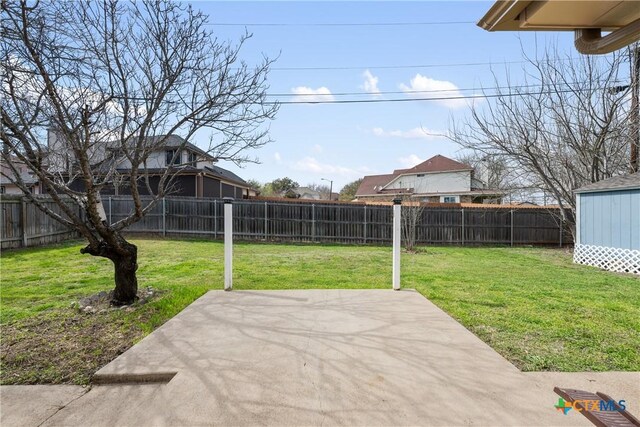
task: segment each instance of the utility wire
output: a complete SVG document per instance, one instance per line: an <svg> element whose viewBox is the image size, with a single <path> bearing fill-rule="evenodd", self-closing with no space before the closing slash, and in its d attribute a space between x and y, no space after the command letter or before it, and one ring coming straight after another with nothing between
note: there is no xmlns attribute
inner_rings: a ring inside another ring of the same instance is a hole
<svg viewBox="0 0 640 427"><path fill-rule="evenodd" d="M210 23L204 24L210 26L241 26L272 27L318 27L327 26L325 27L358 26L422 26L445 25L452 25L475 24L475 21L433 21L431 22L393 22L359 23Z"/></svg>
<svg viewBox="0 0 640 427"><path fill-rule="evenodd" d="M492 65L497 66L507 64L515 64L530 63L530 61L522 60L516 60L512 61L490 62L449 63L439 64L402 65L375 66L345 66L323 67L270 67L270 71L296 71L319 70L325 71L334 70L353 70L376 69L403 69L426 68L466 67ZM559 62L573 60L577 60L580 58L557 58L553 60Z"/></svg>
<svg viewBox="0 0 640 427"><path fill-rule="evenodd" d="M382 91L373 93L371 92L347 92L325 93L271 93L265 95L268 97L285 97L308 96L372 96L394 94L415 94L438 93L457 92L474 91L517 90L525 88L537 88L546 86L548 85L536 84L526 84L528 85L506 86L485 87L473 88L437 89L431 90L419 90L397 91ZM562 83L561 86L579 85L588 82L568 82L566 83ZM619 81L611 81L608 83L616 83Z"/></svg>
<svg viewBox="0 0 640 427"><path fill-rule="evenodd" d="M458 100L469 99L481 99L501 97L510 97L517 96L538 95L556 93L565 93L583 91L588 89L581 90L575 89L565 89L567 90L562 90L542 92L522 92L493 94L475 95L457 96L441 97L419 98L387 99L350 100L338 100L316 101L268 101L261 104L267 105L281 105L304 104L346 104L369 103L382 103L405 102L428 101Z"/></svg>
<svg viewBox="0 0 640 427"><path fill-rule="evenodd" d="M266 94L267 97L281 97L285 96L289 97L302 96L372 96L391 94L411 94L434 93L460 92L471 91L491 91L502 90L517 91L524 88L541 88L548 85L536 84L525 84L527 85L485 87L445 89L396 91L364 92L349 92L323 93L274 93ZM589 82L570 82L558 84L561 86L567 86L585 84ZM622 80L613 80L606 82L599 82L601 83L618 83Z"/></svg>

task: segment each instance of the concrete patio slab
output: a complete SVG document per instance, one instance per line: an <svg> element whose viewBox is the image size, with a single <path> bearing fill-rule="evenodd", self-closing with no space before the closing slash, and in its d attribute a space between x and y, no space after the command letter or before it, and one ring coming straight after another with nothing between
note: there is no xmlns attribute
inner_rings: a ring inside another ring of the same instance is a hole
<svg viewBox="0 0 640 427"><path fill-rule="evenodd" d="M588 421L578 414L562 415L553 406L557 399L552 390L555 380L524 374L436 306L415 291L367 290L306 290L302 291L213 291L206 294L160 328L96 373L96 379L109 382L138 380L176 372L167 383L99 385L49 418L45 425L506 425L589 425ZM617 390L599 390L618 396Z"/></svg>
<svg viewBox="0 0 640 427"><path fill-rule="evenodd" d="M58 411L87 392L88 388L70 385L39 385L15 386L8 385L0 387L0 425L17 427L26 426L38 426L54 415Z"/></svg>

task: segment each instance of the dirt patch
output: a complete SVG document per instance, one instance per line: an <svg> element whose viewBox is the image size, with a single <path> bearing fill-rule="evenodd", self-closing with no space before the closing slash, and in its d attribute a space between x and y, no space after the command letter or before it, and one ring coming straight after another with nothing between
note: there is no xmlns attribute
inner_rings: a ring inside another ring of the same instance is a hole
<svg viewBox="0 0 640 427"><path fill-rule="evenodd" d="M38 316L1 326L0 357L0 384L88 384L93 373L128 349L136 342L143 337L144 333L137 325L152 316L154 311L144 305L149 299L157 297L160 293L147 288L140 291L141 299L135 305L122 307L110 307L110 293L104 292L83 299L85 303L92 302L95 306L85 305L82 310L77 302L67 309L44 312Z"/></svg>
<svg viewBox="0 0 640 427"><path fill-rule="evenodd" d="M2 326L2 340L0 344L1 359L0 384L87 384L94 372L128 349L143 336L143 332L124 319L119 319L112 313L97 314L92 316L69 310L66 317L64 313L34 318Z"/></svg>
<svg viewBox="0 0 640 427"><path fill-rule="evenodd" d="M108 292L104 291L80 299L77 304L72 302L72 307L76 308L80 311L87 314L104 313L108 311L124 310L128 312L134 311L136 307L146 304L147 302L160 296L163 292L150 287L137 290L137 299L135 303L131 305L114 306L112 303L113 295L113 291Z"/></svg>

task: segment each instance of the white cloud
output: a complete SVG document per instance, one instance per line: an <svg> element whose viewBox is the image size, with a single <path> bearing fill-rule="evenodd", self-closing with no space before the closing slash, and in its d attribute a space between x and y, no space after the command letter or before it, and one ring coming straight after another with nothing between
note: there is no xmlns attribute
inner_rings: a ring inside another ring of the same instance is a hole
<svg viewBox="0 0 640 427"><path fill-rule="evenodd" d="M422 163L425 159L420 158L420 157L415 154L410 154L409 156L405 157L401 157L397 159L399 161L403 168L410 168L415 166L420 163Z"/></svg>
<svg viewBox="0 0 640 427"><path fill-rule="evenodd" d="M409 86L402 83L398 86L408 96L416 98L429 98L458 97L463 96L458 87L453 83L449 81L433 79L418 73L410 81ZM450 108L459 108L467 105L466 100L462 99L450 99L437 101Z"/></svg>
<svg viewBox="0 0 640 427"><path fill-rule="evenodd" d="M316 89L304 86L299 86L291 89L291 92L295 95L295 102L311 102L326 101L330 101L334 100L334 97L329 89L323 86Z"/></svg>
<svg viewBox="0 0 640 427"><path fill-rule="evenodd" d="M379 95L380 91L377 85L378 85L379 78L375 76L367 69L363 74L364 81L360 88L367 92L375 95Z"/></svg>
<svg viewBox="0 0 640 427"><path fill-rule="evenodd" d="M349 178L355 178L359 177L371 171L366 167L352 168L319 162L315 157L306 157L292 165L293 169L298 171L309 172L317 174L323 174L327 175L326 178L331 178L331 176L339 176Z"/></svg>
<svg viewBox="0 0 640 427"><path fill-rule="evenodd" d="M281 163L282 159L280 154L279 152L275 152L273 156L275 160L278 164Z"/></svg>
<svg viewBox="0 0 640 427"><path fill-rule="evenodd" d="M322 146L318 144L316 144L312 147L312 151L315 153L322 153L324 150Z"/></svg>
<svg viewBox="0 0 640 427"><path fill-rule="evenodd" d="M375 136L383 138L391 138L414 139L425 139L429 140L438 139L442 137L443 132L434 131L424 128L418 127L404 131L402 130L385 130L380 127L372 128L372 132Z"/></svg>

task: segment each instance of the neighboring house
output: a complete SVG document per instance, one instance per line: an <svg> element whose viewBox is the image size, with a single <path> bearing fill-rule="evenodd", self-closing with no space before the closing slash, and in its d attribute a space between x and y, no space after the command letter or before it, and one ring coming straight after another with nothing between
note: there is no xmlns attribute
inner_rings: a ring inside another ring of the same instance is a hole
<svg viewBox="0 0 640 427"><path fill-rule="evenodd" d="M216 159L195 145L176 135L170 135L163 144L150 155L143 166L149 176L149 181L152 191L156 192L162 174L169 168L174 169L176 173L171 192L171 196L179 196L204 198L231 197L238 199L256 196L256 191L244 180L232 172L215 165ZM116 156L117 143L108 148L92 153L91 159L96 164L110 158L116 162L116 171L110 186L105 187L101 192L106 195L122 195L131 194L130 184L125 179L131 167L131 163L127 159ZM69 169L73 161L65 151L60 149L62 144L53 132L49 132L49 152L54 153L50 159L50 172L61 172ZM141 194L148 194L146 184L139 182L138 189ZM157 136L150 140L153 143L164 136ZM71 184L80 189L82 183ZM113 166L111 162L109 168Z"/></svg>
<svg viewBox="0 0 640 427"><path fill-rule="evenodd" d="M308 187L297 187L279 195L282 197L289 198L294 198L312 200L328 200L328 192L320 192L312 189ZM336 193L332 193L331 200L338 200L340 194Z"/></svg>
<svg viewBox="0 0 640 427"><path fill-rule="evenodd" d="M16 180L16 174L9 165L2 161L0 167L0 194L15 195L23 194L22 190L14 183ZM40 194L41 192L38 177L33 174L28 168L25 163L21 161L15 156L11 156L11 162L19 174L19 176L24 184L29 188L32 194Z"/></svg>
<svg viewBox="0 0 640 427"><path fill-rule="evenodd" d="M594 266L613 271L640 274L640 172L632 174L620 176L604 180L575 190L576 196L576 230L574 254L574 262Z"/></svg>
<svg viewBox="0 0 640 427"><path fill-rule="evenodd" d="M473 168L468 165L453 160L441 155L437 155L411 168L395 170L392 174L365 176L356 192L355 201L388 201L398 197L406 197L424 202L439 203L485 203L489 202L500 203L503 192L496 190L486 189L484 183L473 176Z"/></svg>
<svg viewBox="0 0 640 427"><path fill-rule="evenodd" d="M299 187L287 192L286 198L287 197L305 199L320 200L324 198L321 193L308 187Z"/></svg>

